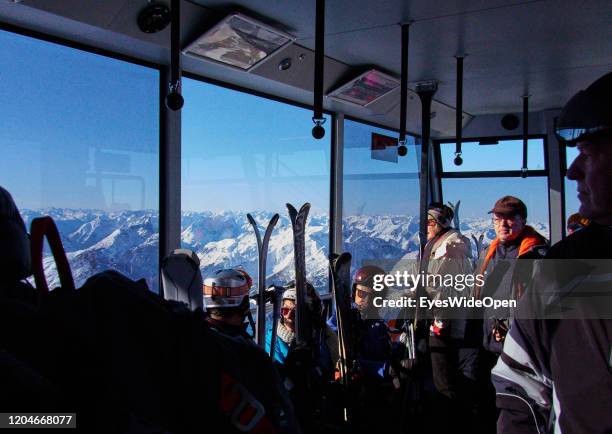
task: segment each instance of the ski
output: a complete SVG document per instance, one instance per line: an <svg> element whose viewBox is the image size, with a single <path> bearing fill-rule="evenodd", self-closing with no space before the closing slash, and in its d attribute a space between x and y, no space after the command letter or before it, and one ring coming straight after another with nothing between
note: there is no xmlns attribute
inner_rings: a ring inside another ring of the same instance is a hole
<svg viewBox="0 0 612 434"><path fill-rule="evenodd" d="M298 212L291 204L286 204L292 224L294 247L295 277L296 289L296 323L295 332L297 344L308 343L312 340L312 329L310 326L310 318L307 311L306 300L306 290L305 247L305 239L306 223L310 207L310 203L305 203Z"/></svg>
<svg viewBox="0 0 612 434"><path fill-rule="evenodd" d="M332 276L332 288L335 304L339 346L340 362L340 372L343 384L348 387L348 372L351 366L352 360L352 355L350 345L350 338L351 334L349 321L351 317L351 286L350 271L352 256L346 252L339 255L335 254L331 255L330 260L330 268Z"/></svg>
<svg viewBox="0 0 612 434"><path fill-rule="evenodd" d="M247 218L255 233L257 241L258 253L258 282L257 305L257 318L255 334L256 343L260 346L265 349L265 329L266 304L265 300L266 280L266 266L268 247L272 232L279 219L279 214L274 214L266 229L262 240L256 221L251 214L247 214Z"/></svg>

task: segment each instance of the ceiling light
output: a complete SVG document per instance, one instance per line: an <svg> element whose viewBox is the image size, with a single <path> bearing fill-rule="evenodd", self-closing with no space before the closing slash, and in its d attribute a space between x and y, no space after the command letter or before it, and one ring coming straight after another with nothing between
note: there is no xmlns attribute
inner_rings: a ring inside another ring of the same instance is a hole
<svg viewBox="0 0 612 434"><path fill-rule="evenodd" d="M343 85L329 94L329 97L340 101L358 105L363 107L367 106L398 87L401 83L396 78L374 69L365 72L349 82Z"/></svg>
<svg viewBox="0 0 612 434"><path fill-rule="evenodd" d="M184 49L182 53L198 58L213 61L237 68L245 71L249 71L265 59L290 43L295 39L293 36L275 29L254 19L238 13L234 13L229 15L216 25L207 31Z"/></svg>

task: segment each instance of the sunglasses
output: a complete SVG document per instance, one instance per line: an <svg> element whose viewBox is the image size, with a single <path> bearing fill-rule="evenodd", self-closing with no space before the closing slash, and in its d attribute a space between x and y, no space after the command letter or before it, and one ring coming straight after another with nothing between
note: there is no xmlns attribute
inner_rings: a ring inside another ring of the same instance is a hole
<svg viewBox="0 0 612 434"><path fill-rule="evenodd" d="M570 146L575 146L577 142L590 136L598 135L600 133L604 133L609 132L612 128L608 125L604 125L588 128L561 128L558 124L558 118L554 118L554 126L555 134L560 143Z"/></svg>

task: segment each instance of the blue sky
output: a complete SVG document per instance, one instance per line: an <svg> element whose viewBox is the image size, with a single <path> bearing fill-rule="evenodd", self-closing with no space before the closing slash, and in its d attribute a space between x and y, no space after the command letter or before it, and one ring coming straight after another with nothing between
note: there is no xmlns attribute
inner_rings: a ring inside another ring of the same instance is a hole
<svg viewBox="0 0 612 434"><path fill-rule="evenodd" d="M0 161L0 184L10 190L21 208L34 208L52 206L61 207L154 209L158 207L158 71L2 31L0 35L0 69L3 79L0 84L0 142L3 157Z"/></svg>
<svg viewBox="0 0 612 434"><path fill-rule="evenodd" d="M20 208L59 207L114 209L156 209L158 205L158 71L22 36L0 31L0 70L6 79L0 82L0 98L12 104L0 104L0 145L4 153L0 163L0 184L12 192ZM311 138L311 111L184 78L182 189L182 202L184 210L265 210L284 211L286 201L298 204L310 201L314 212L326 213L329 206L329 180L331 121L326 124L325 140L317 141ZM417 162L414 143L410 143L408 157L399 158L397 163L370 159L370 136L372 132L397 135L348 120L345 125L344 182L344 214L416 214L418 210ZM481 216L498 196L509 193L524 197L535 220L546 222L546 185L538 179L445 182L445 200L462 199L464 216ZM464 169L490 167L500 164L520 167L520 142L494 146L464 145ZM542 164L537 146L530 146L530 169ZM575 195L568 193L568 210L575 209Z"/></svg>

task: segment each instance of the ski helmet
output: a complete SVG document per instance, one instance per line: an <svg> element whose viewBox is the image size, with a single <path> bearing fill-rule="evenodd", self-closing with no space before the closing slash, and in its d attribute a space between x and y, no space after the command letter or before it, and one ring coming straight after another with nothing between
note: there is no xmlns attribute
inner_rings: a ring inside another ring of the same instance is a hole
<svg viewBox="0 0 612 434"><path fill-rule="evenodd" d="M380 275L386 275L385 271L381 268L373 265L367 265L360 268L355 272L353 280L353 297L358 285L360 286L359 290L363 290L369 293L374 292L375 281L375 276Z"/></svg>
<svg viewBox="0 0 612 434"><path fill-rule="evenodd" d="M205 279L203 284L204 302L206 308L227 308L240 306L245 298L248 298L250 289L252 285L252 279L244 270L238 269L223 269L215 272L212 276Z"/></svg>
<svg viewBox="0 0 612 434"><path fill-rule="evenodd" d="M296 289L295 286L289 288L284 291L282 296L282 300L291 300L295 302L297 297L296 293Z"/></svg>

